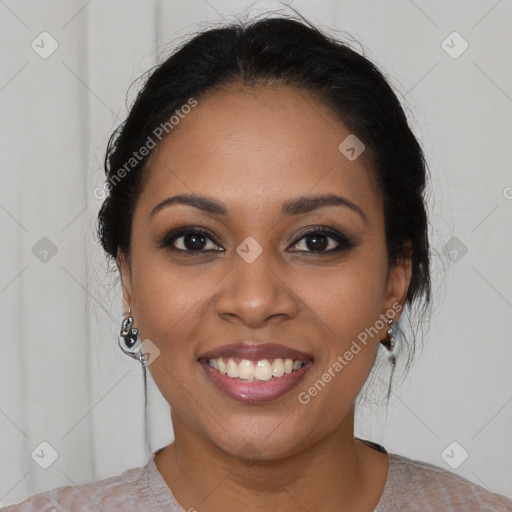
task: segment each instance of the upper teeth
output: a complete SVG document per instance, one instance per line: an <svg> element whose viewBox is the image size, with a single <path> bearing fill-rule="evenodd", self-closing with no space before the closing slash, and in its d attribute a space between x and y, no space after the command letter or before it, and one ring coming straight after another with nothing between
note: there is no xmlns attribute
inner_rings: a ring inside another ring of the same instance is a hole
<svg viewBox="0 0 512 512"><path fill-rule="evenodd" d="M272 363L267 359L253 361L246 359L241 359L239 363L233 358L221 358L207 360L209 365L220 372L232 378L238 378L250 380L258 380L267 381L274 377L278 378L302 367L306 362L302 360L298 360L275 358Z"/></svg>

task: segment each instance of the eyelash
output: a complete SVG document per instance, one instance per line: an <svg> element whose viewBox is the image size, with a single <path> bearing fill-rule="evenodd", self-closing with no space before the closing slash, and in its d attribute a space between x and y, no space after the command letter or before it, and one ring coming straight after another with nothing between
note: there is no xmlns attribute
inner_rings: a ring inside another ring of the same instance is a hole
<svg viewBox="0 0 512 512"><path fill-rule="evenodd" d="M194 255L200 255L215 252L223 252L223 250L196 250L178 249L172 245L176 240L190 234L197 234L202 235L211 241L220 246L219 242L216 239L211 233L203 228L197 227L191 227L189 226L176 229L165 235L165 236L158 245L159 248L166 248L172 251L183 253L190 253ZM356 245L353 238L342 234L329 228L319 226L308 230L300 234L298 239L291 246L296 246L299 242L308 237L318 234L334 239L338 243L338 247L325 251L300 250L295 252L309 253L315 255L325 255L337 252L351 249Z"/></svg>

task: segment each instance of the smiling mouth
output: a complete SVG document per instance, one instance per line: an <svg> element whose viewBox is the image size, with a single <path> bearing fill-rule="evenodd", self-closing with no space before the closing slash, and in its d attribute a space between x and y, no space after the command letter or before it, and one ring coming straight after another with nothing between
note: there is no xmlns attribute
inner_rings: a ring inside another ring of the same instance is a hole
<svg viewBox="0 0 512 512"><path fill-rule="evenodd" d="M206 363L212 368L218 372L231 378L236 380L253 381L269 381L275 379L279 379L285 375L293 373L301 369L311 359L303 360L299 359L283 358L252 360L233 357L221 357L213 359L205 359Z"/></svg>

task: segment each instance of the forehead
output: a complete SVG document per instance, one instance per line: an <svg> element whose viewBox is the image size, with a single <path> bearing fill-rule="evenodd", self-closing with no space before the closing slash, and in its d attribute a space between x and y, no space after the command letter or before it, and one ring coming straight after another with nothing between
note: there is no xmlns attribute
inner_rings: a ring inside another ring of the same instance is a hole
<svg viewBox="0 0 512 512"><path fill-rule="evenodd" d="M259 206L280 205L285 198L324 193L342 193L354 202L374 203L378 209L379 201L368 159L365 154L351 161L340 151L339 145L352 134L330 108L306 92L285 86L270 86L248 87L230 86L197 98L197 105L186 114L156 149L149 163L144 186L140 198L144 208L149 209L167 196L176 193L190 193L217 197L227 204L240 209Z"/></svg>

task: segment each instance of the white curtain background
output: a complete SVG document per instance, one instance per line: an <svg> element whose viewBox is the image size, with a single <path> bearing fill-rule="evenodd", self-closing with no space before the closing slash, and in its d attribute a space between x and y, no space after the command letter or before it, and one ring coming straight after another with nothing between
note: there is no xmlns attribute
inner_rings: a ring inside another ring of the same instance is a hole
<svg viewBox="0 0 512 512"><path fill-rule="evenodd" d="M139 364L123 355L115 343L122 311L119 288L93 235L100 200L92 193L103 180L102 162L108 135L127 115L126 96L130 84L190 34L211 24L256 15L268 9L293 12L277 1L192 0L184 1L59 0L47 1L6 0L0 2L1 71L0 75L1 153L0 223L2 234L0 277L0 505L15 503L32 494L62 485L75 485L115 475L146 462L142 374ZM511 27L512 2L505 0L412 1L295 0L289 4L321 27L345 31L361 42L367 55L385 71L412 114L412 122L428 156L432 176L432 241L435 252L435 304L423 348L403 385L395 387L389 406L364 406L357 415L356 434L384 444L388 450L442 466L496 492L512 497L512 258L512 187L510 129L512 117ZM173 440L168 407L150 379L149 395L150 449L154 450ZM455 469L447 464L446 448L458 460L466 450L468 458ZM46 470L40 466L51 459L55 449L57 458ZM131 87L128 105L138 88ZM465 42L470 46L456 59Z"/></svg>

